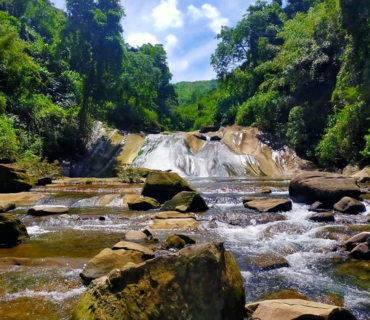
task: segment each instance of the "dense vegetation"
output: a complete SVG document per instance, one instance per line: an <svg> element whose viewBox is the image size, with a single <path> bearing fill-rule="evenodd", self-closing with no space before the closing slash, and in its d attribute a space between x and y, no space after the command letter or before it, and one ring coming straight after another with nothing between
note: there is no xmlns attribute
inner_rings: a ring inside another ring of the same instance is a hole
<svg viewBox="0 0 370 320"><path fill-rule="evenodd" d="M125 12L119 0L66 0L66 12L56 9L49 0L0 0L0 160L5 161L17 161L24 164L29 160L76 158L84 152L84 143L92 128L94 120L100 120L114 127L158 130L160 123L164 124L169 123L170 109L177 104L177 97L173 86L170 82L172 76L168 68L166 53L162 45L145 45L139 48L133 48L124 43L122 21Z"/></svg>
<svg viewBox="0 0 370 320"><path fill-rule="evenodd" d="M323 167L342 166L352 162L368 165L370 153L370 80L370 3L366 1L338 0L288 0L286 6L282 7L282 1L257 1L249 7L243 19L234 28L224 27L218 37L220 42L212 58L212 64L218 75L219 89L212 93L214 107L198 108L200 115L205 123L187 121L191 113L196 111L198 101L194 101L190 113L186 108L178 111L178 118L185 129L195 128L200 125L213 123L228 124L236 123L247 126L255 126L289 144L300 155L319 162ZM201 97L199 101L210 101L210 97ZM195 114L192 119L198 119Z"/></svg>

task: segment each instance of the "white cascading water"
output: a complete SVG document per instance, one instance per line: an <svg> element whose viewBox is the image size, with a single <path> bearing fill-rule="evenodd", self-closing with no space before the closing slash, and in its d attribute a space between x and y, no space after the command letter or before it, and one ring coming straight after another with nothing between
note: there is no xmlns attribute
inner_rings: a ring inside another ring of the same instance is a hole
<svg viewBox="0 0 370 320"><path fill-rule="evenodd" d="M171 170L178 173L183 176L214 177L245 176L247 165L252 164L258 168L259 164L255 157L251 155L238 155L233 152L223 143L219 141L211 141L207 140L203 148L199 152L195 153L187 146L181 134L172 134L168 135L159 134L155 135L148 135L145 143L138 156L133 163L133 167L140 167L159 170Z"/></svg>

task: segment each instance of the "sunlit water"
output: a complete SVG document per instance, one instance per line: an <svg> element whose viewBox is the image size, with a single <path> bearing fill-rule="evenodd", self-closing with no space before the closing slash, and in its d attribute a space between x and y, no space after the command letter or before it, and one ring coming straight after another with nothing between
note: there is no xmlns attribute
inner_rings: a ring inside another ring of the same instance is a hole
<svg viewBox="0 0 370 320"><path fill-rule="evenodd" d="M325 302L328 295L335 294L360 319L370 319L370 264L348 261L331 250L345 238L361 231L370 231L370 225L360 224L356 219L343 216L336 223L330 224L313 223L306 219L310 214L307 206L294 204L292 211L287 213L256 213L249 211L242 206L243 197L257 194L262 187L270 187L273 192L269 197L288 198L288 180L224 178L190 178L190 182L200 190L211 208L208 212L196 214L204 229L191 234L199 243L211 241L223 241L226 247L232 251L241 269L245 285L247 302L252 302L285 289L295 290L315 301ZM98 189L86 186L85 190L48 192L46 197L39 201L38 205L65 205L71 208L70 213L75 218L68 220L53 216L35 218L25 215L25 208L16 210L27 226L31 239L28 243L9 249L0 249L0 319L69 319L76 302L85 289L80 280L79 275L85 263L104 248L111 247L129 230L140 230L147 226L153 212L131 212L123 204L123 190L102 187ZM281 254L288 260L290 267L261 272L254 262L253 257L271 253ZM171 232L157 232L160 241L164 241ZM104 205L100 204L104 196L109 195L108 199ZM25 258L16 265L19 258ZM98 220L103 215L104 221Z"/></svg>

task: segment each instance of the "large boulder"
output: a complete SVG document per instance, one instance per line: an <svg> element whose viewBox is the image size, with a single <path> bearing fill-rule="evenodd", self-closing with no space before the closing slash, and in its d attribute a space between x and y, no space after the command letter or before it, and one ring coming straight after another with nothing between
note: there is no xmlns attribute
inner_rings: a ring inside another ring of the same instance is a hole
<svg viewBox="0 0 370 320"><path fill-rule="evenodd" d="M175 320L195 319L210 320L242 320L244 316L244 310L245 296L242 277L235 260L231 253L223 248L223 243L208 243L188 247L175 254L161 256L136 266L131 266L121 270L114 270L106 276L93 281L81 298L73 315L73 320L132 319L148 320L152 319Z"/></svg>
<svg viewBox="0 0 370 320"><path fill-rule="evenodd" d="M16 193L21 192L28 191L32 188L33 184L30 178L27 174L25 170L19 167L13 165L7 164L0 164L0 193Z"/></svg>
<svg viewBox="0 0 370 320"><path fill-rule="evenodd" d="M148 176L142 190L142 195L153 198L162 203L173 198L174 196L183 191L191 191L196 192L195 188L189 184L176 173L166 172L151 172Z"/></svg>
<svg viewBox="0 0 370 320"><path fill-rule="evenodd" d="M203 212L208 210L209 208L202 197L198 193L194 192L184 191L179 193L170 200L165 202L161 210L164 211L170 211L191 212Z"/></svg>
<svg viewBox="0 0 370 320"><path fill-rule="evenodd" d="M111 271L115 269L122 269L129 263L139 264L145 261L143 253L137 251L127 250L112 250L107 248L103 250L97 255L90 260L88 262L80 274L80 276L86 284L90 283L93 280L108 274Z"/></svg>
<svg viewBox="0 0 370 320"><path fill-rule="evenodd" d="M267 199L258 199L250 201L244 202L244 207L247 208L261 212L277 212L281 211L283 212L292 210L292 202L288 199L277 199L271 198Z"/></svg>
<svg viewBox="0 0 370 320"><path fill-rule="evenodd" d="M152 198L148 197L141 197L127 203L130 210L141 211L146 211L159 208L160 207L160 203L156 200Z"/></svg>
<svg viewBox="0 0 370 320"><path fill-rule="evenodd" d="M290 197L294 202L311 204L317 201L321 202L326 206L332 206L344 197L348 196L357 199L359 198L361 193L360 189L357 185L355 179L346 177L342 175L324 172L306 172L298 175L290 181L289 190Z"/></svg>
<svg viewBox="0 0 370 320"><path fill-rule="evenodd" d="M335 306L309 301L298 299L284 299L280 300L269 300L252 303L246 305L246 309L248 314L251 319L268 320L296 320L300 319L315 320L356 320L356 317L351 314L348 310Z"/></svg>
<svg viewBox="0 0 370 320"><path fill-rule="evenodd" d="M334 205L334 209L340 212L350 214L358 214L366 211L366 208L364 204L357 200L350 197L344 197Z"/></svg>
<svg viewBox="0 0 370 320"><path fill-rule="evenodd" d="M24 224L17 216L10 214L0 214L0 246L7 247L12 247L17 245L28 240L29 236L26 228Z"/></svg>
<svg viewBox="0 0 370 320"><path fill-rule="evenodd" d="M59 214L64 214L69 212L69 208L65 206L36 206L28 209L27 214L35 216L41 216Z"/></svg>

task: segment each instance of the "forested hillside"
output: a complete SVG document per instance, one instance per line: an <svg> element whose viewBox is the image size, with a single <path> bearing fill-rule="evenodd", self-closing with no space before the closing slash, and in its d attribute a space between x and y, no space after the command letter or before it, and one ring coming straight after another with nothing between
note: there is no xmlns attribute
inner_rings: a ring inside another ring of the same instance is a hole
<svg viewBox="0 0 370 320"><path fill-rule="evenodd" d="M166 53L162 45L145 45L139 48L133 48L124 43L122 23L124 9L118 0L66 0L66 12L56 9L49 0L0 0L0 157L2 161L19 161L23 163L33 159L39 160L44 158L49 160L75 158L83 154L83 143L90 133L94 120L100 120L111 126L128 129L158 130L160 123L165 124L169 122L170 108L177 104L177 97L173 86L170 82L172 76L168 68Z"/></svg>
<svg viewBox="0 0 370 320"><path fill-rule="evenodd" d="M187 82L185 81L176 83L174 86L178 97L178 101L181 106L188 103L193 102L198 98L217 88L217 80L210 80L208 81L201 81Z"/></svg>
<svg viewBox="0 0 370 320"><path fill-rule="evenodd" d="M369 1L333 0L288 0L286 6L282 7L282 1L276 0L271 2L257 1L249 7L243 19L234 27L224 27L218 37L220 42L212 58L212 64L218 76L220 89L211 95L217 96L213 108L198 108L199 114L207 123L231 124L236 123L246 126L255 126L270 134L275 138L286 142L301 155L328 167L335 166L342 167L348 163L353 162L368 164L370 153L370 136L368 132L370 125L370 7ZM195 101L190 112L187 108L178 111L179 121L185 124L190 115L195 119L197 101ZM206 96L199 99L200 105L212 98Z"/></svg>

